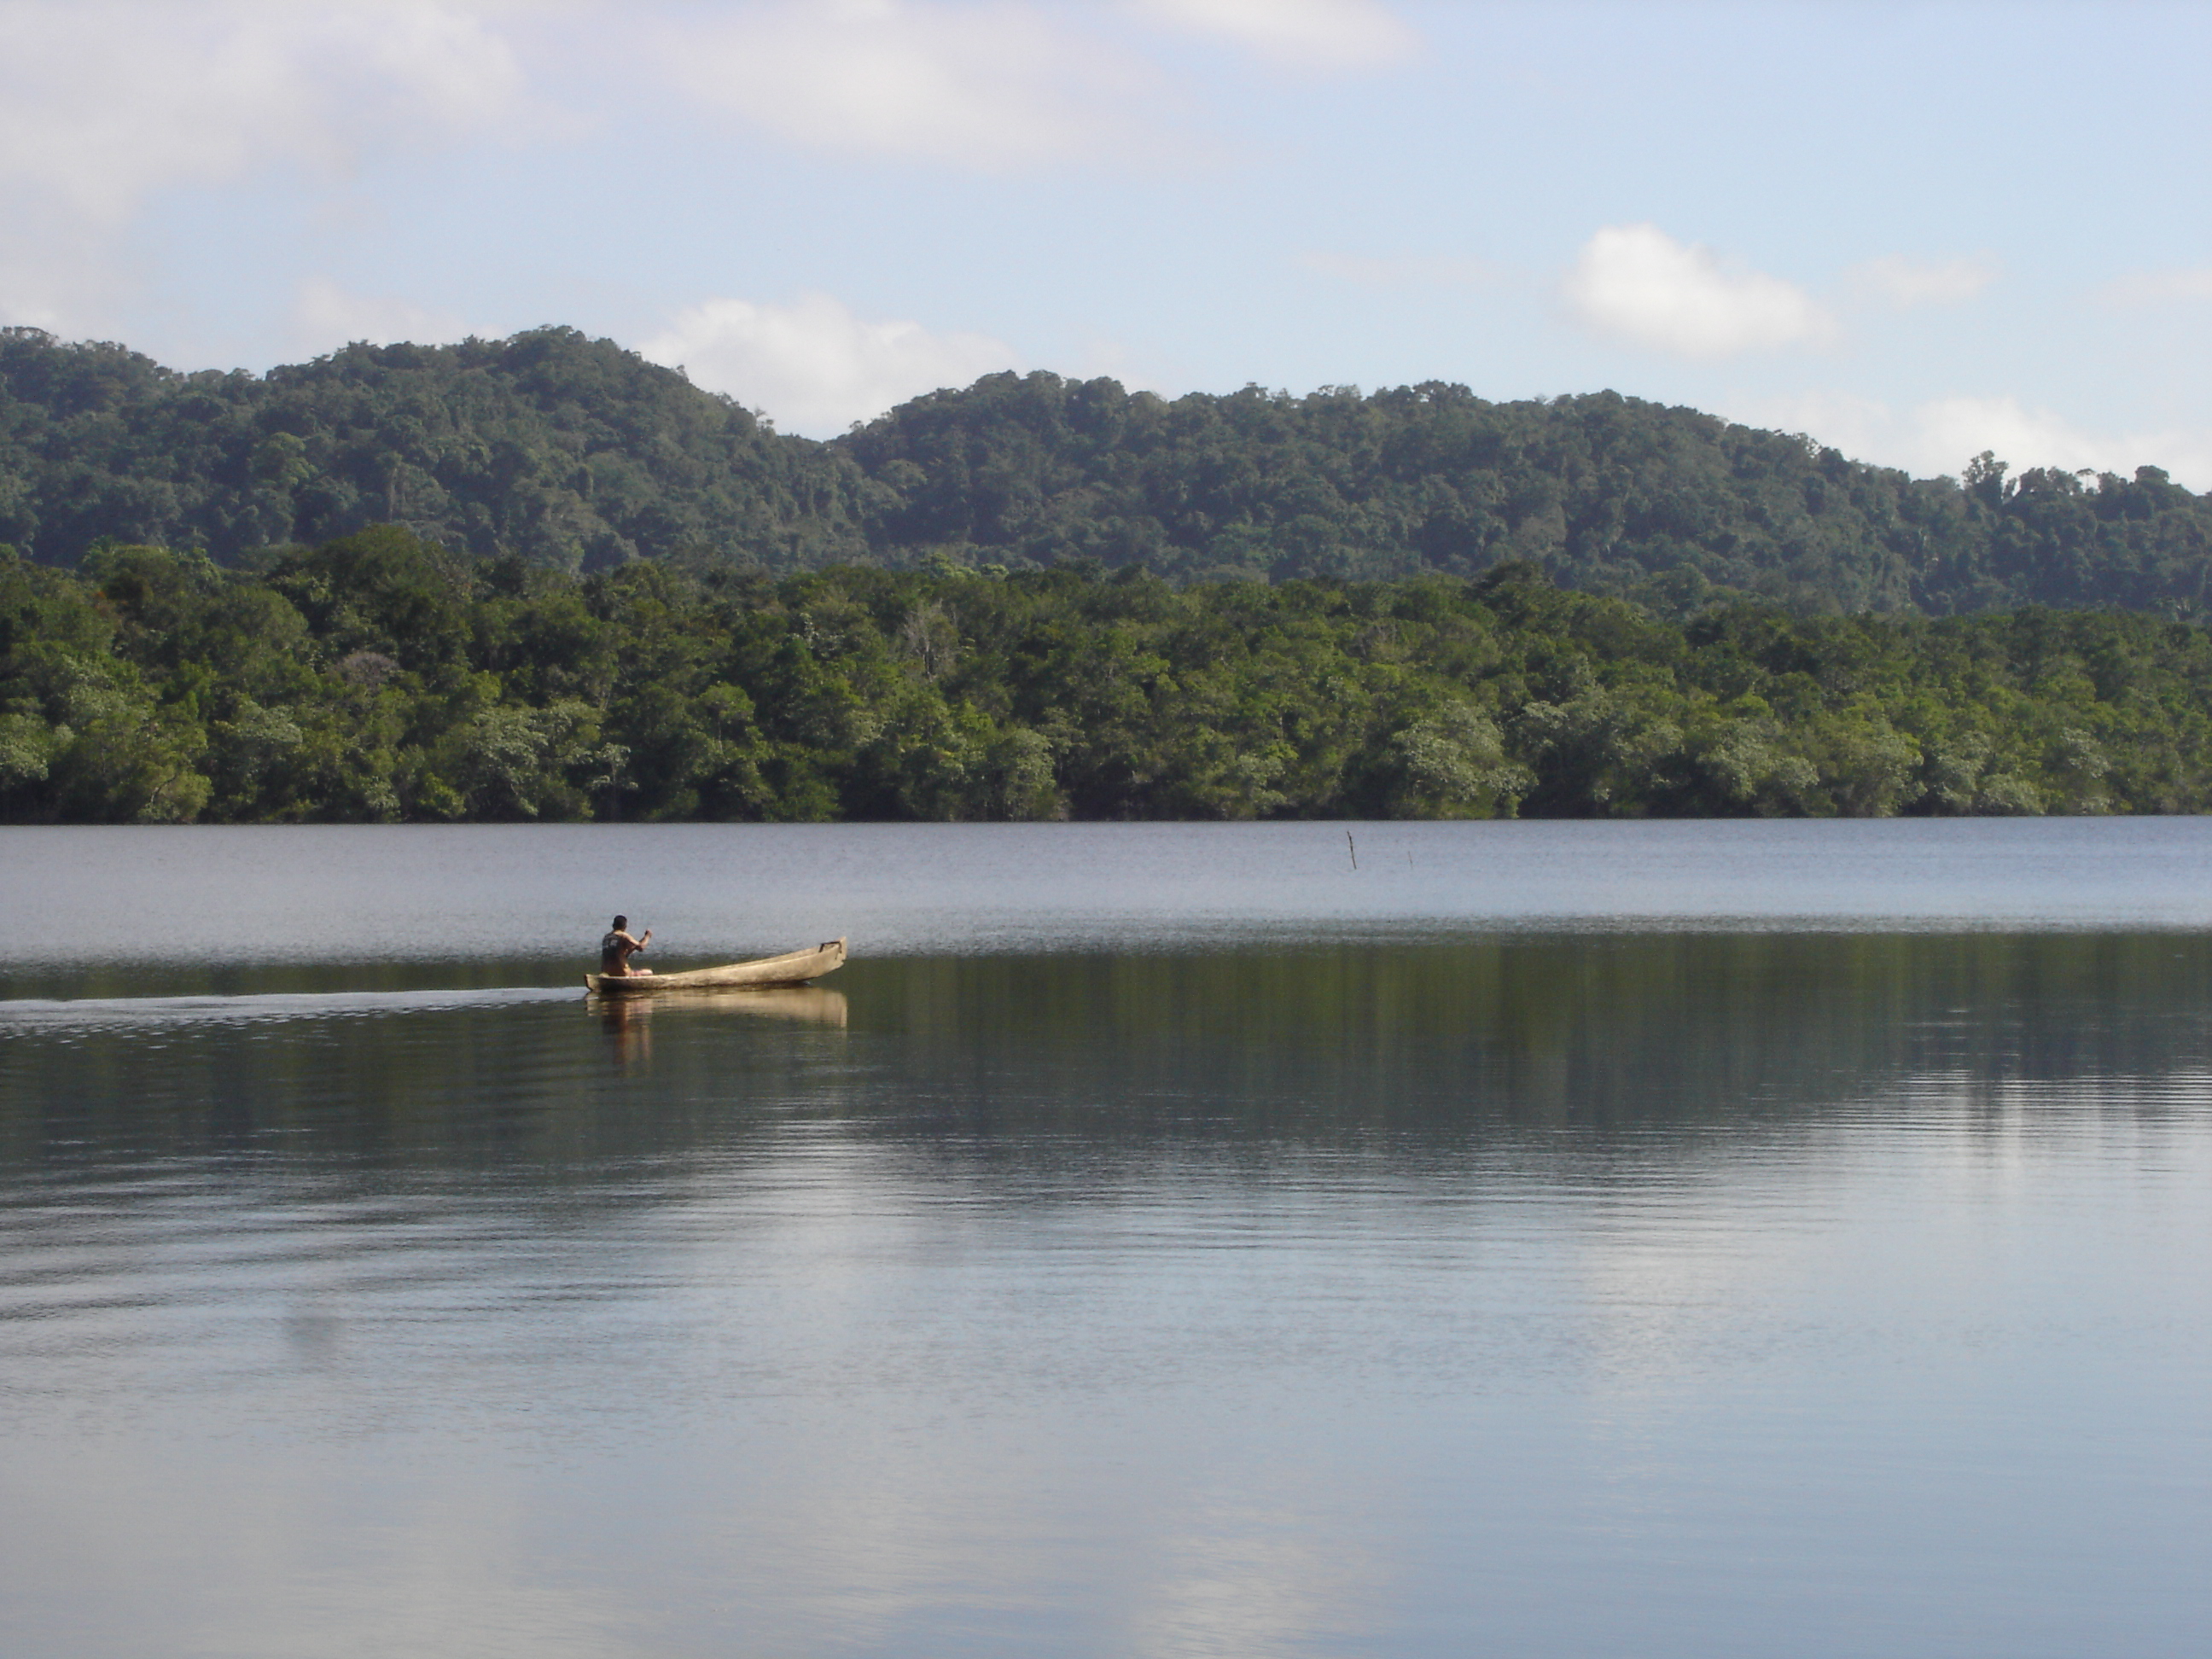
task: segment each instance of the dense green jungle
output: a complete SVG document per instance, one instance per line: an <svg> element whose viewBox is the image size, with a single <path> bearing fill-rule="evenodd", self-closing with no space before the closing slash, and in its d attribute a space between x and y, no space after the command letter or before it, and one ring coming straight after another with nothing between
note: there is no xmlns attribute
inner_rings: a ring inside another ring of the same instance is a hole
<svg viewBox="0 0 2212 1659"><path fill-rule="evenodd" d="M1105 380L1004 374L919 398L827 443L777 433L760 417L612 343L558 327L443 347L361 345L266 374L175 372L116 344L63 343L33 328L0 329L0 542L61 567L105 544L171 545L234 565L266 549L319 544L385 522L473 556L592 574L643 556L701 570L742 568L778 575L851 562L908 568L933 560L1034 570L1080 559L1185 580L1474 576L1509 559L1536 562L1563 586L1624 593L1682 615L1720 586L1808 613L1917 611L1937 616L2039 605L2203 613L2212 561L2212 504L2149 467L2100 477L1962 457L1960 478L1913 479L1806 441L1609 393L1492 404L1455 385L1159 398Z"/></svg>
<svg viewBox="0 0 2212 1659"><path fill-rule="evenodd" d="M514 556L481 560L388 526L225 568L204 555L143 546L100 547L75 572L0 555L0 819L18 823L1375 817L2175 812L2212 810L2212 628L2142 611L2027 610L1961 617L1800 615L1757 599L1710 603L1681 617L1626 598L1563 588L1537 563L1506 561L1476 576L1166 582L1142 567L842 566L789 574L641 558L583 576Z"/></svg>
<svg viewBox="0 0 2212 1659"><path fill-rule="evenodd" d="M1916 480L1808 443L1611 394L1492 404L1458 386L1162 398L1105 381L1004 374L913 401L830 443L798 438L616 345L561 328L447 347L360 346L265 374L173 372L124 348L0 329L0 819L12 822L1828 815L2204 811L2212 505L2151 468L2092 478L1977 458L1958 479Z"/></svg>

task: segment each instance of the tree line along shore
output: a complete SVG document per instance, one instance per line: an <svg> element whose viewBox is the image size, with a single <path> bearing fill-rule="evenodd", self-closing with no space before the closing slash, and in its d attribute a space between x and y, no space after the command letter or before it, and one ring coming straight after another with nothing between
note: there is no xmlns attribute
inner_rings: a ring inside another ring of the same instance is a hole
<svg viewBox="0 0 2212 1659"><path fill-rule="evenodd" d="M0 820L15 823L721 820L725 821L1917 815L2200 812L2212 808L2212 629L2186 618L2124 610L1808 615L1741 596L1675 606L1559 586L1540 564L1509 560L1474 575L1165 581L1145 568L1079 560L1030 570L938 556L908 569L853 564L790 573L640 558L586 574L514 554L483 559L384 526L226 568L203 554L125 544L96 548L73 571L0 552Z"/></svg>

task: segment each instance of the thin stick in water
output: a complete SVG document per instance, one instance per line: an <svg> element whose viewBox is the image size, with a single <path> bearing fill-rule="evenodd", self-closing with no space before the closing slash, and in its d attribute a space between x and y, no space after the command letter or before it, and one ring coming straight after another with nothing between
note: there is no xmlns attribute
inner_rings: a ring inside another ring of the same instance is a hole
<svg viewBox="0 0 2212 1659"><path fill-rule="evenodd" d="M1356 871L1358 867L1356 846L1352 831L1347 830L1346 834L1347 844L1350 854L1352 868Z"/></svg>

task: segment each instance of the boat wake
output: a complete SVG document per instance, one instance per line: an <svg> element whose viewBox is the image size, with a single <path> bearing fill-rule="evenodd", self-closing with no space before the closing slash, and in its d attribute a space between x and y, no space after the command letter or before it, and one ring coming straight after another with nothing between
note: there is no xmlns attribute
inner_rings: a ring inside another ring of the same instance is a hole
<svg viewBox="0 0 2212 1659"><path fill-rule="evenodd" d="M377 992L295 993L0 1000L0 1035L14 1030L82 1026L172 1025L338 1018L577 1000L574 988L528 987Z"/></svg>

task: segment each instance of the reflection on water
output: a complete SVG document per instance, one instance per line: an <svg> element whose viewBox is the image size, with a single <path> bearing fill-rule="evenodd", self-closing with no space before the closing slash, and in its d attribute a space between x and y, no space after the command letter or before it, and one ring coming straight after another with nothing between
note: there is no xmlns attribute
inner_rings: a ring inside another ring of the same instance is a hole
<svg viewBox="0 0 2212 1659"><path fill-rule="evenodd" d="M773 1096L784 1113L827 1109L867 1134L971 1127L1150 1146L1163 1134L1284 1144L1444 1143L1533 1131L1656 1133L1710 1123L1731 1128L1859 1100L1910 1078L1948 1077L1973 1090L2021 1080L2172 1077L2212 1066L2212 941L2191 935L1767 935L1500 936L1497 938L1148 956L1096 954L860 960L829 985L599 1000L563 988L95 999L0 1003L2 1132L27 1157L66 1100L67 1147L188 1153L208 1146L188 1125L221 1120L291 1147L343 1152L364 1137L431 1160L496 1115L507 1133L602 1150L625 1135L655 1157L690 1152L694 1127L724 1134ZM632 1093L605 1094L602 1065L573 1040L580 1022L601 1033L600 1050L642 1056L653 1031L683 1038L657 1055L652 1113Z"/></svg>
<svg viewBox="0 0 2212 1659"><path fill-rule="evenodd" d="M0 1649L29 1653L441 1654L2184 1654L2201 1644L2212 1481L2202 1394L2212 1364L2212 941L2178 932L1942 935L1522 932L1376 944L856 959L831 988L588 1003L580 991L342 990L319 969L263 973L254 995L177 998L165 973L114 969L96 1003L0 1006Z"/></svg>
<svg viewBox="0 0 2212 1659"><path fill-rule="evenodd" d="M649 1063L652 1054L652 1011L649 1000L623 998L604 999L592 998L592 1007L607 1036L611 1053L619 1063L627 1066Z"/></svg>
<svg viewBox="0 0 2212 1659"><path fill-rule="evenodd" d="M683 989L652 994L589 998L589 1010L600 1022L614 1056L624 1066L650 1062L653 1019L684 1019L711 1014L736 1015L843 1028L848 1023L848 1007L842 993L812 985L798 987Z"/></svg>
<svg viewBox="0 0 2212 1659"><path fill-rule="evenodd" d="M589 998L589 1007L612 1025L649 1023L656 1015L681 1018L714 1014L748 1016L838 1026L848 1024L848 1005L842 993L817 985L754 988L704 988L669 990L652 994Z"/></svg>

